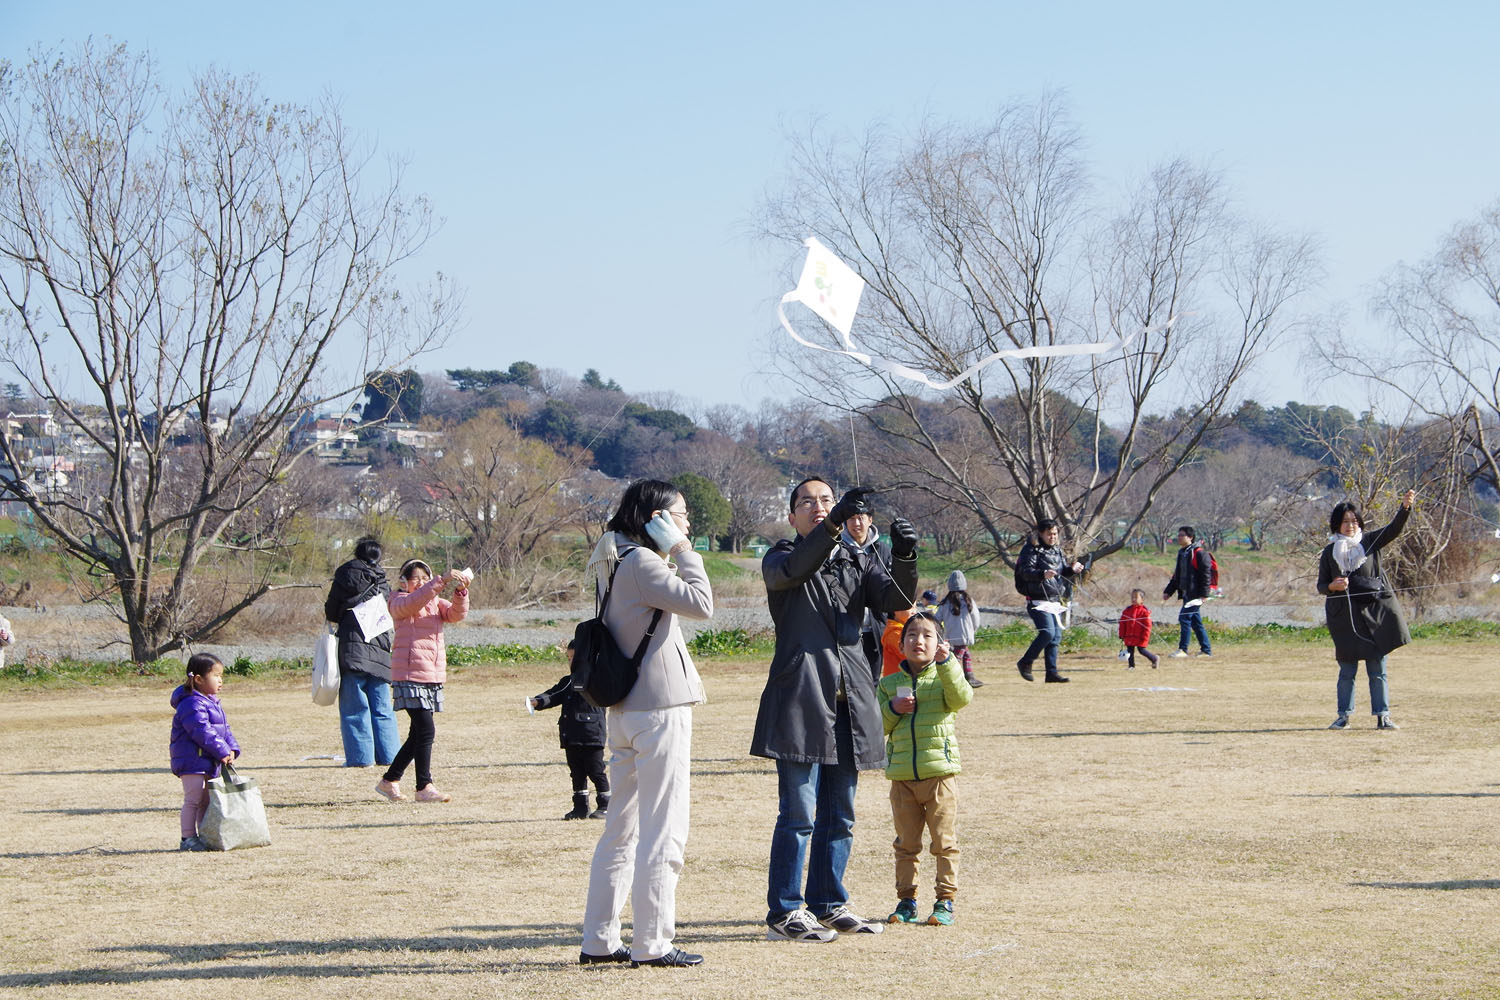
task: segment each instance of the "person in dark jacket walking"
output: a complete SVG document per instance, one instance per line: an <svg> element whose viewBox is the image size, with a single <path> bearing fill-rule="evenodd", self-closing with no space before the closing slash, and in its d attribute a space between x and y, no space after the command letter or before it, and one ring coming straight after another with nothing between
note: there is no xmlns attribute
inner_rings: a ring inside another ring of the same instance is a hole
<svg viewBox="0 0 1500 1000"><path fill-rule="evenodd" d="M1080 561L1068 562L1058 544L1060 530L1053 519L1043 519L1036 524L1036 540L1025 543L1018 557L1014 574L1018 589L1027 599L1027 612L1036 630L1036 636L1017 664L1020 676L1028 682L1033 680L1032 665L1039 655L1043 657L1046 683L1066 683L1069 679L1058 671L1058 654L1062 633L1060 618L1063 612L1063 602L1070 589L1069 580L1084 571L1085 565Z"/></svg>
<svg viewBox="0 0 1500 1000"><path fill-rule="evenodd" d="M605 818L610 800L610 788L604 761L605 731L605 711L592 705L578 692L572 689L572 674L566 674L547 691L529 700L534 711L558 707L560 711L558 724L560 745L564 750L572 782L572 809L562 819ZM591 813L588 807L588 787L591 780L595 789L597 809ZM571 640L567 647L567 656L571 664L575 646Z"/></svg>
<svg viewBox="0 0 1500 1000"><path fill-rule="evenodd" d="M876 560L861 560L839 541L843 526L853 514L867 512L868 487L853 488L835 505L830 485L820 478L809 478L792 489L789 519L797 538L778 542L763 558L762 571L776 634L775 651L759 706L750 753L776 760L779 802L769 857L767 935L770 940L831 941L840 933L877 933L883 925L862 919L850 909L843 877L852 845L855 791L859 772L885 766L883 725L870 666L860 642L866 608L885 614L911 607L917 593L916 528L899 517L890 526L891 561L889 571Z"/></svg>
<svg viewBox="0 0 1500 1000"><path fill-rule="evenodd" d="M1365 532L1363 517L1355 504L1346 501L1335 506L1330 517L1331 541L1320 554L1317 591L1325 596L1325 613L1339 668L1336 692L1338 714L1329 729L1346 729L1354 704L1354 685L1359 660L1365 660L1372 710L1377 719L1377 728L1391 730L1399 728L1390 719L1388 685L1385 658L1389 652L1410 642L1410 635L1395 596L1382 575L1379 551L1395 539L1407 522L1415 494L1408 489L1392 522L1381 528Z"/></svg>
<svg viewBox="0 0 1500 1000"><path fill-rule="evenodd" d="M394 713L390 683L393 632L389 629L369 638L365 635L354 610L377 596L384 602L392 592L385 573L379 565L383 549L377 539L367 536L356 541L354 557L336 570L325 604L325 619L337 625L340 677L339 693L340 725L346 767L363 767L392 764L401 744Z"/></svg>
<svg viewBox="0 0 1500 1000"><path fill-rule="evenodd" d="M1209 597L1212 583L1212 558L1207 549L1196 541L1194 527L1183 524L1178 530L1177 541L1180 546L1173 575L1163 592L1163 599L1169 599L1176 593L1182 602L1178 620L1180 631L1179 648L1170 655L1175 659L1188 656L1191 635L1197 639L1202 657L1212 657L1211 643L1201 618L1202 603Z"/></svg>

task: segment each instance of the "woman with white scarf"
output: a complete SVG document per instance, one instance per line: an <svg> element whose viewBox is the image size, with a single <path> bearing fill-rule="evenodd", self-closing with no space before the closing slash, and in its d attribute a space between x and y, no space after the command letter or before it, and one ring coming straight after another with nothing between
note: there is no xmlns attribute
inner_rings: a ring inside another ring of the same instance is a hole
<svg viewBox="0 0 1500 1000"><path fill-rule="evenodd" d="M1363 517L1355 504L1346 500L1335 506L1330 517L1330 541L1320 555L1317 590L1326 597L1325 612L1339 667L1337 687L1337 716L1329 729L1346 729L1354 706L1354 683L1360 659L1365 661L1372 708L1379 729L1398 729L1390 719L1385 657L1389 652L1410 642L1410 635L1395 596L1381 572L1379 551L1398 535L1408 520L1415 494L1409 489L1404 495L1395 519L1382 528L1365 531Z"/></svg>
<svg viewBox="0 0 1500 1000"><path fill-rule="evenodd" d="M629 654L645 643L638 679L622 702L609 708L606 715L611 801L593 858L585 910L580 964L630 963L634 966L685 967L701 964L704 958L675 946L675 890L688 836L692 707L705 700L704 690L678 624L678 618L705 620L713 616L712 590L701 558L692 548L686 502L676 486L656 479L631 483L589 563L598 600L611 593L602 619L618 646ZM628 899L632 909L632 941L623 945L620 915Z"/></svg>

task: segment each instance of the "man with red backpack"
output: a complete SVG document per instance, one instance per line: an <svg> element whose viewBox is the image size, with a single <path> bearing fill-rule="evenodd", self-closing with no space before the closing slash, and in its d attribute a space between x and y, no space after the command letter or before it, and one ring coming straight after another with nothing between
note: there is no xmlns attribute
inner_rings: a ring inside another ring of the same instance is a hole
<svg viewBox="0 0 1500 1000"><path fill-rule="evenodd" d="M1180 631L1179 648L1170 655L1174 658L1187 657L1191 635L1196 637L1202 656L1211 657L1211 644L1201 618L1201 605L1210 595L1214 582L1215 561L1209 551L1196 541L1194 527L1184 525L1179 528L1177 538L1179 549L1174 573L1163 592L1164 600L1176 593L1183 601L1178 620Z"/></svg>

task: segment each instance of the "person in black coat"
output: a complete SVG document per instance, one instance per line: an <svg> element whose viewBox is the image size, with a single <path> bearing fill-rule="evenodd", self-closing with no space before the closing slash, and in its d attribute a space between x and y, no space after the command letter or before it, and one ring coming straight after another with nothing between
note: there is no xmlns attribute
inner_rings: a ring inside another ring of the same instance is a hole
<svg viewBox="0 0 1500 1000"><path fill-rule="evenodd" d="M814 476L792 490L789 520L797 538L778 542L764 557L761 566L777 643L757 712L750 753L776 761L779 800L768 865L768 939L829 942L841 933L878 933L883 925L862 919L850 910L843 876L852 848L855 792L859 771L884 767L885 740L875 681L860 640L867 607L884 614L912 607L917 593L916 529L899 517L890 524L891 569L840 544L843 524L854 514L867 512L868 487L853 488L835 505L830 485Z"/></svg>
<svg viewBox="0 0 1500 1000"><path fill-rule="evenodd" d="M1173 575L1163 592L1163 599L1169 599L1174 593L1183 601L1179 614L1179 648L1170 655L1175 658L1187 657L1191 636L1197 639L1202 657L1212 657L1211 643L1201 618L1202 605L1210 595L1212 583L1212 558L1208 550L1196 540L1194 527L1183 524L1178 530L1177 541L1180 546Z"/></svg>
<svg viewBox="0 0 1500 1000"><path fill-rule="evenodd" d="M1069 679L1058 671L1058 655L1062 633L1060 618L1063 609L1062 602L1071 594L1071 579L1085 571L1085 563L1075 560L1069 563L1058 544L1060 529L1053 519L1043 519L1036 524L1036 540L1026 542L1019 554L1014 572L1017 589L1027 600L1027 612L1036 630L1036 636L1017 664L1020 677L1029 682L1033 680L1032 665L1039 655L1043 657L1046 683L1066 683Z"/></svg>
<svg viewBox="0 0 1500 1000"><path fill-rule="evenodd" d="M561 818L565 820L606 817L610 798L610 788L604 761L605 731L605 710L593 706L578 692L572 689L572 674L566 674L547 691L532 698L531 705L536 711L559 707L559 737L571 775L573 800L572 809ZM595 789L597 808L591 813L588 808L588 785L591 780ZM570 641L566 647L570 664L574 653L574 643Z"/></svg>
<svg viewBox="0 0 1500 1000"><path fill-rule="evenodd" d="M1338 716L1329 728L1346 729L1354 703L1354 683L1360 659L1365 661L1373 713L1380 729L1397 729L1390 719L1385 657L1389 652L1411 641L1401 610L1380 568L1380 550L1395 539L1407 522L1415 494L1408 489L1392 522L1382 528L1365 531L1362 514L1354 503L1346 501L1335 506L1330 517L1330 542L1320 554L1317 591L1325 596L1325 614L1340 671L1336 689Z"/></svg>
<svg viewBox="0 0 1500 1000"><path fill-rule="evenodd" d="M337 568L325 604L325 620L336 624L340 672L339 698L341 731L345 762L347 767L367 767L373 764L390 765L401 745L395 717L390 686L392 630L366 638L352 610L375 597L388 598L391 590L385 573L379 564L383 551L379 540L367 536L356 541L354 558Z"/></svg>

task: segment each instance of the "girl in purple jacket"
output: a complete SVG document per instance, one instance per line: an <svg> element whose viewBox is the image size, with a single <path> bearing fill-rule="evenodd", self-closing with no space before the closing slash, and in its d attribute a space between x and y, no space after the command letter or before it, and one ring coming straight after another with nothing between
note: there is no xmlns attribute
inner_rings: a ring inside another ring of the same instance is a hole
<svg viewBox="0 0 1500 1000"><path fill-rule="evenodd" d="M192 656L186 665L187 681L172 692L171 704L175 709L170 741L170 759L172 772L180 777L183 789L183 803L180 815L181 839L179 850L204 851L209 849L197 833L208 804L207 781L217 774L220 764L230 762L239 756L240 748L231 731L218 697L223 681L224 663L211 654L202 653Z"/></svg>

